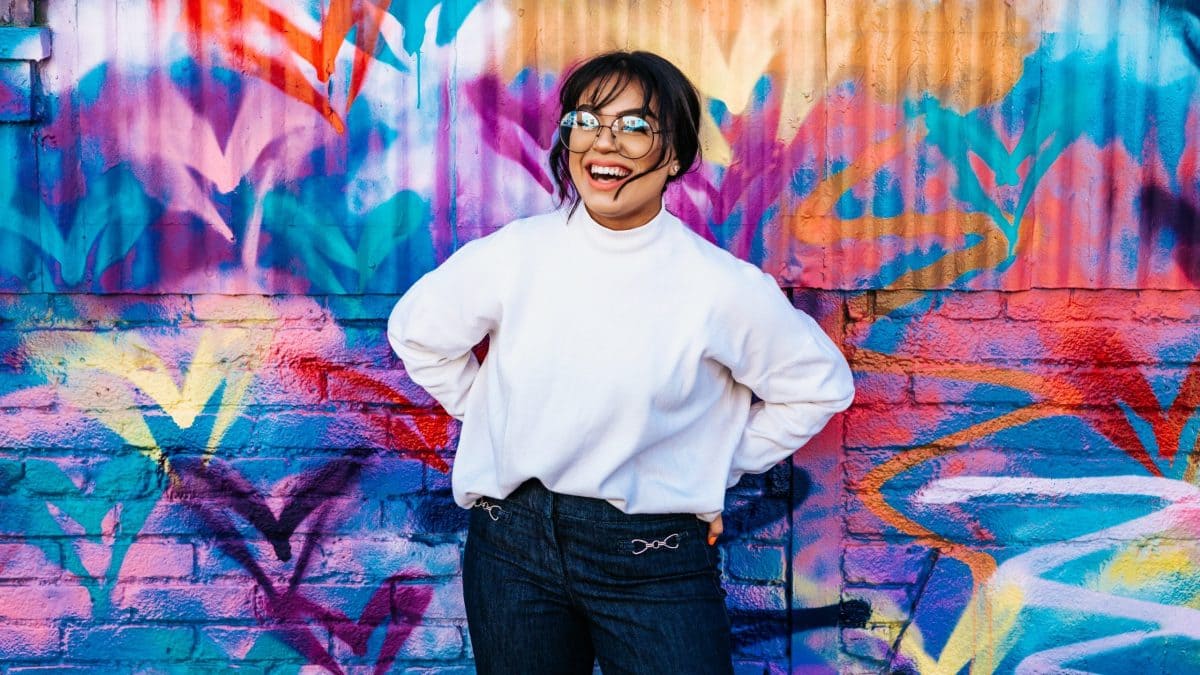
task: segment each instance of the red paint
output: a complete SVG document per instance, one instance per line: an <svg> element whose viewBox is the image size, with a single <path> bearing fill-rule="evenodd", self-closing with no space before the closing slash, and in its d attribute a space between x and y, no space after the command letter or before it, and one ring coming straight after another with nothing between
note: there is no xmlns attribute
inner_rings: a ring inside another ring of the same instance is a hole
<svg viewBox="0 0 1200 675"><path fill-rule="evenodd" d="M1073 371L1066 377L1077 386L1084 397L1083 404L1089 406L1125 404L1151 428L1157 445L1158 457L1170 464L1177 455L1184 425L1200 404L1200 360L1189 365L1170 406L1163 407L1143 372L1136 364L1146 358L1127 346L1126 338L1115 331L1090 325L1085 328L1062 332L1060 345L1070 345L1075 357L1092 362L1095 367ZM1144 466L1151 475L1162 476L1163 472L1137 434L1136 430L1126 415L1102 415L1103 409L1082 406L1077 413L1120 448Z"/></svg>
<svg viewBox="0 0 1200 675"><path fill-rule="evenodd" d="M202 64L210 63L205 53L208 45L217 45L240 67L317 110L340 133L345 131L344 116L332 108L327 87L314 85L293 60L299 58L315 68L318 83L325 85L335 72L337 52L353 31L356 48L346 106L347 111L360 92L370 67L390 0L359 2L352 0L332 0L320 20L321 27L319 36L308 34L286 16L260 0L184 0L180 19L189 36L189 46L196 60ZM248 36L260 36L264 30L273 40L273 51L260 51ZM153 0L156 9L161 14L163 0Z"/></svg>
<svg viewBox="0 0 1200 675"><path fill-rule="evenodd" d="M413 456L433 468L446 473L451 467L436 451L449 447L452 437L453 419L437 405L426 414L415 417L416 423L411 425L407 419L394 417L382 412L363 415L370 429L380 435L388 446ZM343 390L355 400L367 403L383 403L408 408L417 407L408 397L387 384L347 366L319 357L297 362L290 365L300 380L312 387L321 387L325 378L334 373L342 382Z"/></svg>

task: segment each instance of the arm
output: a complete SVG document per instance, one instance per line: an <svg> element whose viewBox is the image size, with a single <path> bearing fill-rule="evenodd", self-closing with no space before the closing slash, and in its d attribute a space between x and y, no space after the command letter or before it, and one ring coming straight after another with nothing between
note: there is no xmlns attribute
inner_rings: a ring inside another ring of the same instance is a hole
<svg viewBox="0 0 1200 675"><path fill-rule="evenodd" d="M500 309L495 281L489 273L497 264L495 256L490 254L496 243L494 236L467 243L440 266L417 281L394 307L388 319L387 336L393 349L403 362L410 378L429 392L452 417L462 420L466 407L466 398L479 369L479 363L471 350L497 325Z"/></svg>
<svg viewBox="0 0 1200 675"><path fill-rule="evenodd" d="M822 429L833 415L847 408L853 399L853 379L847 363L840 351L811 317L793 307L771 277L748 267L745 271L747 283L729 298L718 360L728 367L734 380L750 388L762 400L752 405L747 425L734 455L726 486L734 485L744 473L763 473L794 452Z"/></svg>

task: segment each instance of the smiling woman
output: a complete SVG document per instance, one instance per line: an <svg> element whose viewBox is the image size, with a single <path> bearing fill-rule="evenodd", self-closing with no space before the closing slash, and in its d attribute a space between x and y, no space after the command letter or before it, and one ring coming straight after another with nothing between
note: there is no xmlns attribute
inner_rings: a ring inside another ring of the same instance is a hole
<svg viewBox="0 0 1200 675"><path fill-rule="evenodd" d="M646 52L614 52L588 60L567 77L560 92L559 139L549 157L562 207L553 213L520 220L465 246L414 285L390 314L388 338L411 376L463 424L451 478L456 502L472 512L463 565L464 600L479 673L590 673L596 659L606 673L732 673L730 629L714 542L721 533L725 491L747 473L763 473L805 443L853 399L852 379L844 357L810 317L794 309L771 277L694 234L662 205L663 190L691 167L697 156L700 101L694 88L676 67ZM471 349L487 336L490 347L482 364Z"/></svg>
<svg viewBox="0 0 1200 675"><path fill-rule="evenodd" d="M688 171L697 158L699 146L700 101L694 87L670 62L650 53L636 52L604 55L591 60L574 71L561 88L560 101L562 107L558 142L551 153L550 162L560 200L576 209L581 199L597 222L612 229L623 230L643 225L657 213L665 186Z"/></svg>

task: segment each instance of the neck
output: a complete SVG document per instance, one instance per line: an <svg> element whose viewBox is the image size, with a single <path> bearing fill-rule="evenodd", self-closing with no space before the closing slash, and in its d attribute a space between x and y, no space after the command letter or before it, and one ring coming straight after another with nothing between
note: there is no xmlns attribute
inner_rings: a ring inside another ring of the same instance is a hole
<svg viewBox="0 0 1200 675"><path fill-rule="evenodd" d="M670 219L668 212L660 206L654 217L638 226L624 229L615 229L604 225L597 221L587 209L574 211L568 218L568 226L575 225L571 229L592 247L611 252L631 252L646 248L658 239L667 226L664 222Z"/></svg>
<svg viewBox="0 0 1200 675"><path fill-rule="evenodd" d="M661 201L657 201L636 213L619 216L607 216L603 214L596 213L585 204L583 205L590 217L597 223L608 229L620 231L635 229L648 223L657 216L662 207Z"/></svg>

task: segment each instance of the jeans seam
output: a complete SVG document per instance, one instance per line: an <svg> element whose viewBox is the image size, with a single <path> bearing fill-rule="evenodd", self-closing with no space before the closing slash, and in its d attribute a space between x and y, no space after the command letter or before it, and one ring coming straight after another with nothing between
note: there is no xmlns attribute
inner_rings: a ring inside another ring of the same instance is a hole
<svg viewBox="0 0 1200 675"><path fill-rule="evenodd" d="M560 514L561 518L579 522L615 524L624 525L644 525L648 526L681 521L686 517L700 521L693 514L653 514L653 517L639 518L632 518L616 516L610 518L572 515L574 514ZM649 514L621 514L625 516L634 515L651 515Z"/></svg>
<svg viewBox="0 0 1200 675"><path fill-rule="evenodd" d="M559 501L556 494L548 491L548 502L549 506L548 513L539 515L538 519L539 523L544 519L548 528L546 532L550 538L550 542L556 553L557 562L563 582L563 590L569 604L574 607L579 608L583 606L574 591L574 580L570 574L563 543L558 531L560 515L558 511Z"/></svg>

